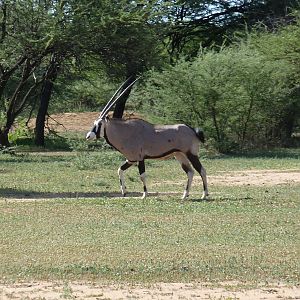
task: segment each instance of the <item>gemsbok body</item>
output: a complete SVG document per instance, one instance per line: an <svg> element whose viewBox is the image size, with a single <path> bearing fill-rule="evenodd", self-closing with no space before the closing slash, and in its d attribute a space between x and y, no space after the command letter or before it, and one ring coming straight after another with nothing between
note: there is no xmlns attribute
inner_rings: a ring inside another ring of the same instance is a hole
<svg viewBox="0 0 300 300"><path fill-rule="evenodd" d="M189 195L194 173L193 166L200 175L203 183L203 190L202 199L205 199L208 195L206 171L199 161L198 155L200 142L204 142L204 136L202 131L190 127L184 124L168 125L154 125L140 119L130 119L126 120L117 118L107 118L107 114L110 109L126 89L115 99L116 95L121 88L120 88L106 105L99 117L95 122L90 132L86 136L87 140L101 137L105 138L106 142L125 156L126 160L118 170L122 195L125 196L126 192L124 177L124 171L136 163L138 166L140 177L144 187L143 198L147 196L147 192L145 166L145 159L159 159L163 158L174 157L178 160L188 177L187 184L182 199L186 199Z"/></svg>

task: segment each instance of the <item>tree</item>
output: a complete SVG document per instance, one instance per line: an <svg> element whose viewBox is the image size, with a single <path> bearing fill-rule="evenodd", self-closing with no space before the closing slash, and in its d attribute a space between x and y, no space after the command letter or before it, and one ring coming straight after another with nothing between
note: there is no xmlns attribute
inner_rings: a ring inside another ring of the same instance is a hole
<svg viewBox="0 0 300 300"><path fill-rule="evenodd" d="M32 101L39 86L43 83L46 78L45 68L47 59L55 50L55 42L56 34L55 27L58 13L65 8L60 1L39 1L32 0L28 1L1 1L2 33L0 48L1 61L0 66L0 107L5 110L6 119L3 124L0 124L0 145L9 146L8 133L15 120Z"/></svg>
<svg viewBox="0 0 300 300"><path fill-rule="evenodd" d="M79 64L83 64L91 56L98 57L99 61L107 67L107 72L119 80L129 76L134 76L149 66L153 65L155 58L158 43L154 36L153 25L147 20L147 9L136 5L131 1L104 1L88 0L79 2L74 0L48 0L10 1L1 1L2 35L0 53L3 62L0 66L0 106L6 113L6 119L5 124L0 124L0 140L2 145L8 145L8 133L16 117L38 97L40 101L36 129L36 142L39 146L44 144L43 133L44 122L55 80L61 70L65 70L68 64L74 68ZM128 95L124 95L124 102ZM122 114L122 106L119 110Z"/></svg>
<svg viewBox="0 0 300 300"><path fill-rule="evenodd" d="M289 82L290 94L289 96L290 100L285 107L283 111L283 115L281 121L276 129L277 136L287 145L291 142L292 133L296 131L296 127L300 125L300 75L300 27L300 18L299 11L295 11L293 15L294 21L292 25L282 26L272 33L267 30L262 30L261 27L258 31L251 33L251 46L261 53L269 60L273 62L284 61L286 65L290 65L292 72L288 78Z"/></svg>
<svg viewBox="0 0 300 300"><path fill-rule="evenodd" d="M285 110L292 101L290 97L289 79L293 71L293 67L283 61L271 61L247 44L243 44L233 47L223 48L218 51L208 50L202 52L192 61L181 60L161 73L151 72L148 83L140 96L148 98L153 103L152 110L156 109L156 113L162 115L171 122L183 122L193 126L202 126L207 135L214 140L217 148L221 151L227 151L237 148L241 149L254 147L260 147L276 143L278 138L276 131L285 116Z"/></svg>
<svg viewBox="0 0 300 300"><path fill-rule="evenodd" d="M54 82L58 75L59 68L61 63L54 54L52 54L48 67L45 73L41 91L39 96L40 100L36 119L35 130L35 144L38 146L44 146L45 142L44 138L45 136L44 132L45 126L45 118L47 114L50 100L53 88Z"/></svg>
<svg viewBox="0 0 300 300"><path fill-rule="evenodd" d="M47 55L49 51L49 47L42 47L37 29L37 24L33 22L29 24L27 10L34 3L15 1L1 1L1 28L2 30L0 48L0 55L1 59L0 66L0 107L5 110L5 120L0 126L0 144L5 146L9 145L8 138L8 133L16 118L23 110L27 105L38 86L42 82L42 78L38 76L38 67ZM37 17L36 14L33 19Z"/></svg>
<svg viewBox="0 0 300 300"><path fill-rule="evenodd" d="M166 34L168 38L166 42L171 56L177 58L182 54L192 57L196 57L200 45L205 48L214 45L221 45L226 41L230 41L230 37L238 30L243 30L246 25L249 29L260 21L271 27L275 26L279 19L290 18L289 14L291 10L299 7L299 1L295 0L286 0L282 1L274 0L247 0L243 1L235 0L226 1L220 0L203 0L199 1L191 0L173 0L171 1L156 1L156 9L153 9L156 14L160 16L161 23L167 23L168 27Z"/></svg>
<svg viewBox="0 0 300 300"><path fill-rule="evenodd" d="M161 36L158 32L158 26L152 22L150 13L152 9L152 5L140 6L133 2L133 1L126 5L126 0L122 9L117 10L117 16L108 20L105 25L101 28L100 34L95 36L96 41L103 40L105 35L105 44L95 42L95 53L100 56L102 62L106 68L107 73L111 78L124 80L130 78L127 85L122 89L125 89L136 79L137 75L153 67L162 67L167 58L164 54L163 44L161 40ZM114 110L114 117L118 118L122 117L126 102L131 91L131 87L122 97L118 102Z"/></svg>

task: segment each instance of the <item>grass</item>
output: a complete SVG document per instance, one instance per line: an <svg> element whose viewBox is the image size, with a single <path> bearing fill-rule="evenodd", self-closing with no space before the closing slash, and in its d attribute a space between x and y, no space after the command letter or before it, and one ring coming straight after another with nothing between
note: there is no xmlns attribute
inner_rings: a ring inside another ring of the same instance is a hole
<svg viewBox="0 0 300 300"><path fill-rule="evenodd" d="M268 187L236 186L221 186L215 185L211 187L212 201L197 201L200 196L200 187L194 184L191 199L183 203L179 199L185 184L175 186L174 182L185 180L185 176L176 161L148 161L147 166L150 191L177 191L179 195L161 195L143 200L135 198L115 198L111 196L120 193L116 171L122 160L121 156L113 151L98 152L62 153L29 153L21 155L0 155L0 239L0 275L3 280L29 280L33 279L64 280L77 279L128 282L159 282L208 281L216 283L222 281L234 280L256 284L263 282L282 282L288 284L300 284L300 184L280 185ZM222 157L217 159L204 158L203 162L210 175L222 171L231 171L249 169L300 169L299 150L295 150L292 154L247 156ZM136 168L131 168L126 175L128 191L143 191ZM22 201L27 198L34 198L39 201ZM166 181L165 184L155 185L158 181Z"/></svg>

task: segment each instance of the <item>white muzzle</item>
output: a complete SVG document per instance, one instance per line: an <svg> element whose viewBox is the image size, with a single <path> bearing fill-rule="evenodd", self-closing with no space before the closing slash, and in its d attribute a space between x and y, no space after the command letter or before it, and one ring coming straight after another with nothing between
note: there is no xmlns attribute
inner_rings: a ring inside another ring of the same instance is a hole
<svg viewBox="0 0 300 300"><path fill-rule="evenodd" d="M91 131L87 133L86 138L88 140L92 140L96 138L96 134L92 131Z"/></svg>

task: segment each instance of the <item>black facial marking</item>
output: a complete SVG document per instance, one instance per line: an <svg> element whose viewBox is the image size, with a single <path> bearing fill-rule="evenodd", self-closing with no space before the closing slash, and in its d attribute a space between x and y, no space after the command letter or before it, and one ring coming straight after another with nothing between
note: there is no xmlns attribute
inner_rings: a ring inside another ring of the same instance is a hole
<svg viewBox="0 0 300 300"><path fill-rule="evenodd" d="M98 129L96 132L96 128L97 126L95 126L95 130L96 138L99 139L100 137L101 123L101 121L98 126Z"/></svg>

